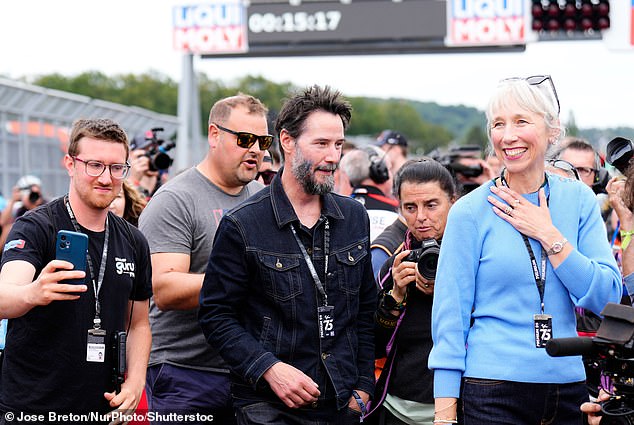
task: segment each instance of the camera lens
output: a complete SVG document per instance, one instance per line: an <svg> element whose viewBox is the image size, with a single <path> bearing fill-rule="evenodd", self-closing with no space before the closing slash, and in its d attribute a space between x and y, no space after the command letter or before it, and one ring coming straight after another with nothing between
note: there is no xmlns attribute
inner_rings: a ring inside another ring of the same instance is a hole
<svg viewBox="0 0 634 425"><path fill-rule="evenodd" d="M170 156L162 152L158 152L150 161L150 170L153 171L165 170L169 168L172 164L172 160Z"/></svg>
<svg viewBox="0 0 634 425"><path fill-rule="evenodd" d="M31 191L29 194L28 198L31 203L36 203L40 198L40 193L35 191Z"/></svg>
<svg viewBox="0 0 634 425"><path fill-rule="evenodd" d="M438 264L439 253L439 249L435 247L431 247L424 251L419 260L417 264L418 271L425 279L430 280L435 280L437 266Z"/></svg>

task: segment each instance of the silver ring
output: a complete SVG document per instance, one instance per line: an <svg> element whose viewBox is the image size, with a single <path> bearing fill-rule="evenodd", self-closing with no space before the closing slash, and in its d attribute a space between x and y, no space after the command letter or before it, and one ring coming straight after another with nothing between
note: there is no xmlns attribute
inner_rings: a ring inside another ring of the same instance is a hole
<svg viewBox="0 0 634 425"><path fill-rule="evenodd" d="M514 207L515 205L519 205L520 204L520 200L518 199L514 199L513 202Z"/></svg>
<svg viewBox="0 0 634 425"><path fill-rule="evenodd" d="M512 213L513 209L510 205L507 205L504 210L504 213L510 216L511 216L511 211Z"/></svg>

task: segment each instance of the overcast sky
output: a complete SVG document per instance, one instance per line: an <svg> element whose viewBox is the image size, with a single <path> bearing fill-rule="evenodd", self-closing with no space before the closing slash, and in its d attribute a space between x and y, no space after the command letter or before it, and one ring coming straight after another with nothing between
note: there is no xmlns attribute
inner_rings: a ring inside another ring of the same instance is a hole
<svg viewBox="0 0 634 425"><path fill-rule="evenodd" d="M634 126L634 49L618 52L609 50L602 41L534 42L522 53L470 54L453 54L253 59L236 58L232 59L195 60L195 68L212 78L229 82L246 75L259 75L276 82L291 82L298 85L328 84L350 96L399 97L448 105L462 104L483 109L491 91L499 80L505 77L552 74L561 101L562 117L566 120L572 110L578 127L597 127ZM125 73L143 73L154 69L178 81L182 67L182 55L172 48L172 6L202 3L167 0L112 0L105 2L82 0L5 0L0 2L0 75L12 78L45 74L57 72L69 76L90 70L98 70L110 75Z"/></svg>

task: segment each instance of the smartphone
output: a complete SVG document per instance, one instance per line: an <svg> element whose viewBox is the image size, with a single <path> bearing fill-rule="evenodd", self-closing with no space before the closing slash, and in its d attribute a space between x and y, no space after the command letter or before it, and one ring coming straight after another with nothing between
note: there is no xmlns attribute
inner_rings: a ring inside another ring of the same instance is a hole
<svg viewBox="0 0 634 425"><path fill-rule="evenodd" d="M77 270L86 271L86 262L88 246L88 236L83 233L65 230L61 230L57 232L56 245L56 259L71 262L74 266L73 270ZM63 281L64 283L71 284L84 284L84 278L79 279L72 279Z"/></svg>

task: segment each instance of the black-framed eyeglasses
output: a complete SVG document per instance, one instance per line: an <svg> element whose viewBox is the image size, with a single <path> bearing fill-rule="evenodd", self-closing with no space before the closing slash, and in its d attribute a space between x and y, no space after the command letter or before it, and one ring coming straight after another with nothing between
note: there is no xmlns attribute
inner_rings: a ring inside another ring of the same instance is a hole
<svg viewBox="0 0 634 425"><path fill-rule="evenodd" d="M502 81L517 80L525 80L528 84L533 85L540 85L545 82L548 81L552 91L558 108L557 113L560 114L560 103L556 89L553 81L551 75L534 75L536 76L531 76L523 78L517 77L508 78Z"/></svg>
<svg viewBox="0 0 634 425"><path fill-rule="evenodd" d="M242 148L248 149L252 147L257 140L259 142L259 146L261 151L267 150L272 144L275 136L269 135L256 135L250 132L234 131L224 127L216 123L213 123L217 128L223 131L237 136L237 145Z"/></svg>
<svg viewBox="0 0 634 425"><path fill-rule="evenodd" d="M102 175L106 168L108 168L110 173L111 177L117 179L124 179L127 175L131 165L127 163L123 164L111 164L107 165L99 161L91 160L86 161L79 158L75 156L73 159L82 163L85 165L85 170L86 174L92 177L98 177Z"/></svg>
<svg viewBox="0 0 634 425"><path fill-rule="evenodd" d="M577 168L573 165L567 161L559 159L555 160L549 160L547 163L554 167L564 171L568 173L572 176L577 180L580 180L580 176Z"/></svg>
<svg viewBox="0 0 634 425"><path fill-rule="evenodd" d="M575 167L579 174L580 175L584 177L587 177L598 171L594 168L590 167Z"/></svg>
<svg viewBox="0 0 634 425"><path fill-rule="evenodd" d="M274 170L265 170L257 173L256 179L260 178L261 177L263 182L265 185L269 185L273 179L278 173L278 171Z"/></svg>

